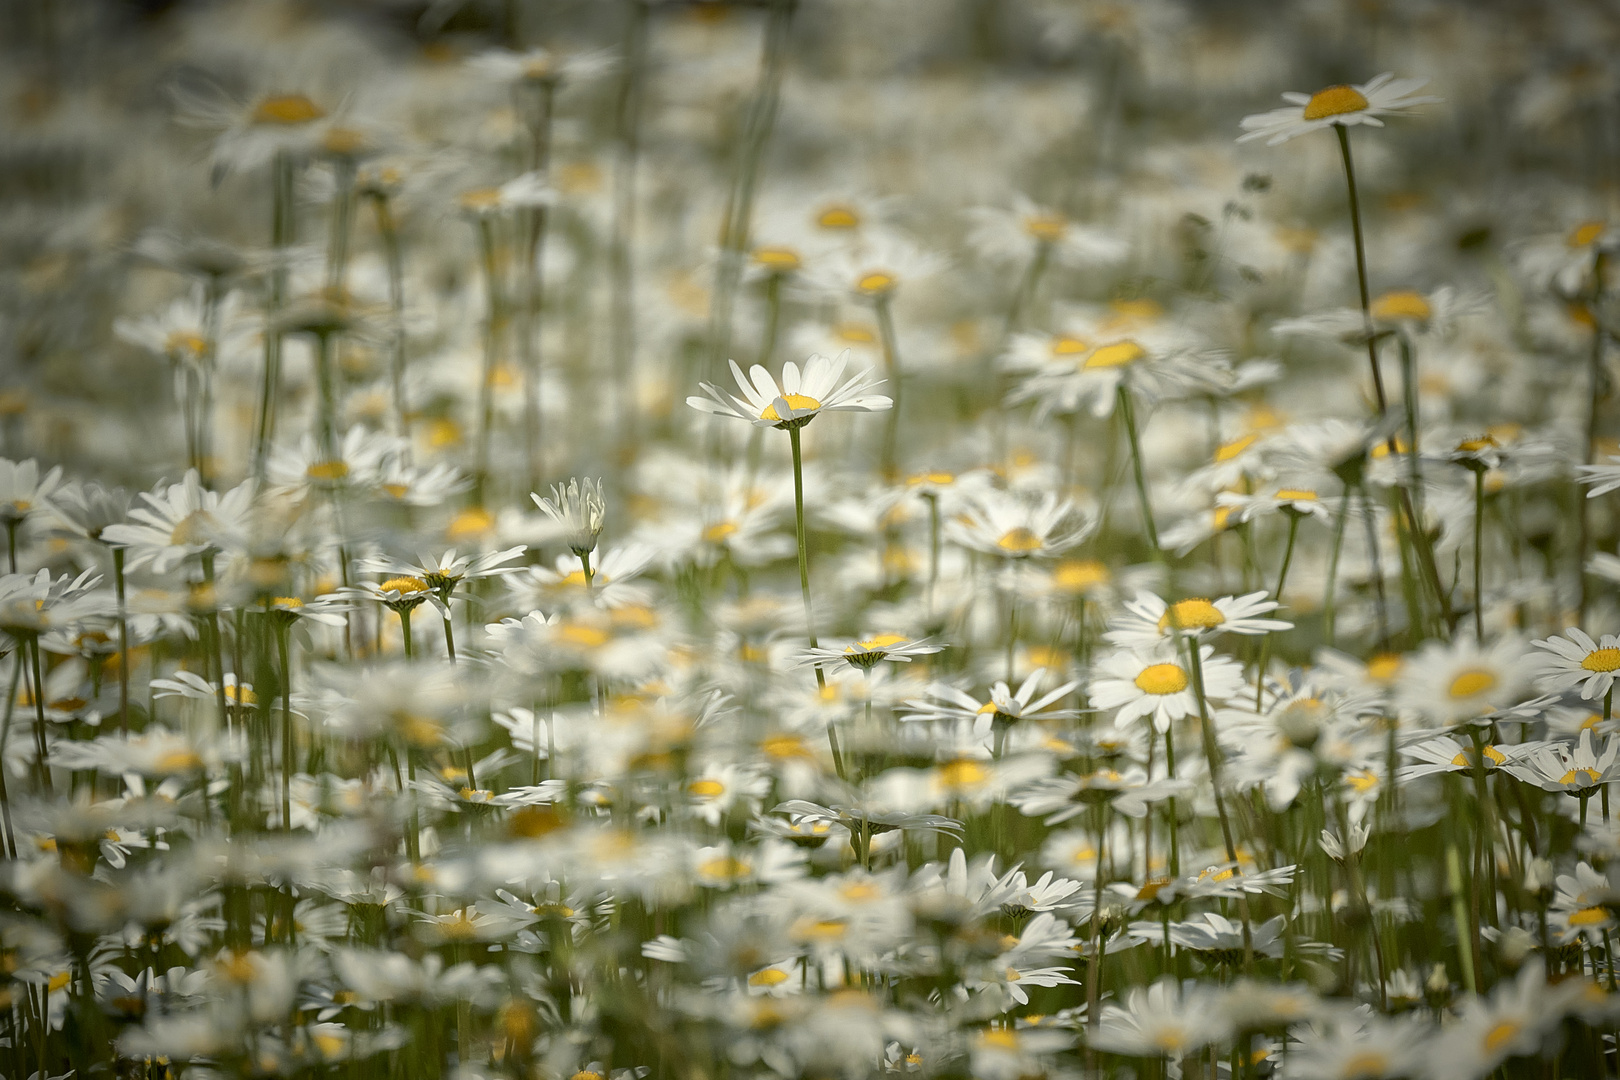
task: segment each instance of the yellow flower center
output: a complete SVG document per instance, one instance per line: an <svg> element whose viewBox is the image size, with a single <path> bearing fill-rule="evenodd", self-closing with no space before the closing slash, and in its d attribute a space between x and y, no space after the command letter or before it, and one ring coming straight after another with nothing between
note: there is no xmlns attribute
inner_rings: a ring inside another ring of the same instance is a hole
<svg viewBox="0 0 1620 1080"><path fill-rule="evenodd" d="M1354 1054L1345 1061L1339 1072L1340 1080L1375 1080L1384 1076L1389 1070L1391 1062L1388 1055L1374 1051L1364 1051Z"/></svg>
<svg viewBox="0 0 1620 1080"><path fill-rule="evenodd" d="M184 546L204 542L213 531L215 520L206 510L197 510L178 522L171 532L169 543L174 546Z"/></svg>
<svg viewBox="0 0 1620 1080"><path fill-rule="evenodd" d="M1367 662L1367 673L1370 678L1378 682L1387 683L1394 679L1403 665L1403 660L1398 654L1385 653L1374 656Z"/></svg>
<svg viewBox="0 0 1620 1080"><path fill-rule="evenodd" d="M295 126L311 122L326 115L324 110L307 97L300 94L272 96L263 100L256 106L252 115L252 123L273 126Z"/></svg>
<svg viewBox="0 0 1620 1080"><path fill-rule="evenodd" d="M880 889L868 882L849 882L839 890L840 894L844 899L852 901L866 901L878 898L881 894Z"/></svg>
<svg viewBox="0 0 1620 1080"><path fill-rule="evenodd" d="M1594 672L1613 672L1620 669L1620 648L1610 647L1596 649L1587 655L1582 661L1580 666L1586 670Z"/></svg>
<svg viewBox="0 0 1620 1080"><path fill-rule="evenodd" d="M558 629L557 635L561 640L570 644L590 648L595 648L606 644L611 639L607 631L597 627L575 623L565 623Z"/></svg>
<svg viewBox="0 0 1620 1080"><path fill-rule="evenodd" d="M896 277L891 273L884 271L873 271L864 274L858 279L857 288L864 293L876 295L885 294L893 290L897 283Z"/></svg>
<svg viewBox="0 0 1620 1080"><path fill-rule="evenodd" d="M1276 498L1281 501L1316 501L1318 495L1314 490L1296 489L1279 489L1276 494Z"/></svg>
<svg viewBox="0 0 1620 1080"><path fill-rule="evenodd" d="M256 704L257 700L256 694L251 688L238 685L226 685L224 689L224 695L227 700L239 705L249 705Z"/></svg>
<svg viewBox="0 0 1620 1080"><path fill-rule="evenodd" d="M492 514L481 508L470 508L460 512L452 521L445 531L450 542L458 542L478 538L488 533L494 528L495 520Z"/></svg>
<svg viewBox="0 0 1620 1080"><path fill-rule="evenodd" d="M1083 367L1088 370L1121 367L1131 364L1145 355L1145 350L1137 343L1129 339L1098 347L1085 361Z"/></svg>
<svg viewBox="0 0 1620 1080"><path fill-rule="evenodd" d="M1575 248L1589 246L1599 238L1606 229L1606 222L1593 220L1580 224L1570 233L1567 242L1570 247Z"/></svg>
<svg viewBox="0 0 1620 1080"><path fill-rule="evenodd" d="M1173 628L1184 630L1196 630L1209 629L1222 625L1225 621L1225 615L1207 599L1189 598L1170 605L1157 624L1161 633Z"/></svg>
<svg viewBox="0 0 1620 1080"><path fill-rule="evenodd" d="M1485 1050L1489 1053L1495 1053L1517 1036L1523 1026L1517 1022L1510 1020L1502 1020L1493 1025L1485 1036L1484 1043Z"/></svg>
<svg viewBox="0 0 1620 1080"><path fill-rule="evenodd" d="M1075 336L1064 334L1059 334L1052 339L1050 345L1050 351L1053 356L1058 357L1077 356L1084 353L1090 347L1087 342Z"/></svg>
<svg viewBox="0 0 1620 1080"><path fill-rule="evenodd" d="M333 127L326 132L321 141L322 149L333 155L344 156L357 154L365 146L365 138L362 132L350 128Z"/></svg>
<svg viewBox="0 0 1620 1080"><path fill-rule="evenodd" d="M1088 588L1108 583L1112 579L1109 570L1103 563L1095 560L1064 560L1053 569L1053 582L1057 587L1066 591L1081 591Z"/></svg>
<svg viewBox="0 0 1620 1080"><path fill-rule="evenodd" d="M1345 784L1358 794L1366 794L1377 788L1379 784L1379 780L1376 774L1365 769L1348 772L1345 776Z"/></svg>
<svg viewBox="0 0 1620 1080"><path fill-rule="evenodd" d="M207 343L202 337L194 333L186 331L176 331L169 334L166 340L166 350L172 353L189 353L200 356L207 351Z"/></svg>
<svg viewBox="0 0 1620 1080"><path fill-rule="evenodd" d="M1255 443L1258 439L1259 435L1251 433L1221 445L1217 450L1214 456L1214 461L1218 463L1226 462L1235 458Z"/></svg>
<svg viewBox="0 0 1620 1080"><path fill-rule="evenodd" d="M1594 926L1606 924L1611 919L1605 907L1585 907L1571 914L1568 921L1571 926Z"/></svg>
<svg viewBox="0 0 1620 1080"><path fill-rule="evenodd" d="M1477 669L1471 669L1461 673L1452 680L1448 688L1448 695L1455 700L1467 699L1487 691L1497 685L1497 679L1492 673Z"/></svg>
<svg viewBox="0 0 1620 1080"><path fill-rule="evenodd" d="M712 880L725 881L734 881L748 876L751 872L751 866L747 863L731 856L724 856L705 861L698 868L699 875Z"/></svg>
<svg viewBox="0 0 1620 1080"><path fill-rule="evenodd" d="M1304 108L1303 120L1315 120L1358 112L1368 108L1369 102L1361 92L1348 85L1334 85L1326 88L1314 94Z"/></svg>
<svg viewBox="0 0 1620 1080"><path fill-rule="evenodd" d="M816 218L816 223L820 228L838 230L852 230L860 226L860 215L854 208L841 204L835 204L823 208Z"/></svg>
<svg viewBox="0 0 1620 1080"><path fill-rule="evenodd" d="M787 982L790 977L787 972L777 968L768 968L755 973L749 977L748 982L750 986L761 987L775 987Z"/></svg>
<svg viewBox="0 0 1620 1080"><path fill-rule="evenodd" d="M1166 1029L1155 1033L1150 1042L1164 1055L1178 1055L1186 1043L1182 1032L1174 1029Z"/></svg>
<svg viewBox="0 0 1620 1080"><path fill-rule="evenodd" d="M891 647L907 640L904 635L894 634L881 634L865 640L858 641L848 646L844 650L846 654L881 652Z"/></svg>
<svg viewBox="0 0 1620 1080"><path fill-rule="evenodd" d="M688 786L688 790L692 795L711 798L716 797L724 793L726 787L720 781L712 779L702 779L691 782Z"/></svg>
<svg viewBox="0 0 1620 1080"><path fill-rule="evenodd" d="M801 737L789 734L778 734L766 738L761 744L761 750L769 757L780 760L813 756L809 748Z"/></svg>
<svg viewBox="0 0 1620 1080"><path fill-rule="evenodd" d="M990 776L988 770L978 762L970 759L958 759L939 766L939 775L942 785L949 789L962 790L975 788L986 782Z"/></svg>
<svg viewBox="0 0 1620 1080"><path fill-rule="evenodd" d="M791 410L795 412L801 412L817 410L821 408L821 403L817 400L806 395L794 393L781 395L783 399ZM782 417L778 415L774 402L766 406L760 415L761 419L773 421L782 421Z"/></svg>
<svg viewBox="0 0 1620 1080"><path fill-rule="evenodd" d="M1037 240L1050 243L1060 240L1066 231L1068 223L1062 216L1054 214L1040 214L1025 218L1023 224L1025 231Z"/></svg>
<svg viewBox="0 0 1620 1080"><path fill-rule="evenodd" d="M305 605L301 599L294 597L273 597L271 603L273 607L285 609L297 609L301 608Z"/></svg>
<svg viewBox="0 0 1620 1080"><path fill-rule="evenodd" d="M1001 1050L1016 1051L1019 1047L1019 1037L1015 1031L1004 1029L994 1029L983 1032L980 1037L980 1043L985 1046Z"/></svg>
<svg viewBox="0 0 1620 1080"><path fill-rule="evenodd" d="M723 541L739 531L739 526L733 521L722 521L709 526L702 532L702 539L707 542L718 543Z"/></svg>
<svg viewBox="0 0 1620 1080"><path fill-rule="evenodd" d="M1375 318L1387 321L1395 321L1405 319L1424 321L1431 317L1432 309L1428 300L1420 293L1405 290L1386 293L1377 298L1371 306L1371 313Z"/></svg>
<svg viewBox="0 0 1620 1080"><path fill-rule="evenodd" d="M1145 693L1160 696L1178 693L1186 689L1188 685L1188 676L1185 670L1175 663L1162 663L1148 666L1134 680L1134 685Z"/></svg>
<svg viewBox="0 0 1620 1080"><path fill-rule="evenodd" d="M1599 775L1596 770L1589 768L1582 768L1568 771L1560 778L1560 782L1567 786L1591 787L1599 781Z"/></svg>
<svg viewBox="0 0 1620 1080"><path fill-rule="evenodd" d="M789 272L797 269L803 264L800 256L791 249L773 247L757 248L752 255L758 264L774 272Z"/></svg>
<svg viewBox="0 0 1620 1080"><path fill-rule="evenodd" d="M469 190L462 193L459 198L461 206L465 209L476 212L492 210L499 205L501 196L499 189L494 187L482 187Z"/></svg>
<svg viewBox="0 0 1620 1080"><path fill-rule="evenodd" d="M383 592L397 592L403 595L410 594L424 593L429 591L429 587L423 579L412 576L402 576L385 580L379 587Z"/></svg>
<svg viewBox="0 0 1620 1080"><path fill-rule="evenodd" d="M1027 527L1019 526L1005 533L997 542L997 547L1010 554L1023 555L1038 551L1043 545L1042 539Z"/></svg>
<svg viewBox="0 0 1620 1080"><path fill-rule="evenodd" d="M341 460L314 462L306 470L306 477L311 480L324 481L336 481L346 478L350 471L349 466Z"/></svg>
<svg viewBox="0 0 1620 1080"><path fill-rule="evenodd" d="M1456 449L1461 452L1473 453L1490 448L1494 448L1500 445L1493 436L1487 434L1482 436L1466 439L1459 442Z"/></svg>
<svg viewBox="0 0 1620 1080"><path fill-rule="evenodd" d="M154 763L154 771L161 773L177 773L188 772L201 767L202 761L196 753L190 750L183 749L169 751L161 755Z"/></svg>

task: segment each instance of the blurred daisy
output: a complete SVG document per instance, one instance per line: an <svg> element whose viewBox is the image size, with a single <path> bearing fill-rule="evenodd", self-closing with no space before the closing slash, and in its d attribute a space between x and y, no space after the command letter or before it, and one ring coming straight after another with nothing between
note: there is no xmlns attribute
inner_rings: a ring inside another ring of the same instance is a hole
<svg viewBox="0 0 1620 1080"><path fill-rule="evenodd" d="M1276 145L1292 138L1334 125L1351 126L1360 124L1383 126L1382 116L1402 114L1414 106L1439 102L1439 97L1415 94L1429 81L1426 77L1396 79L1387 72L1361 85L1333 85L1310 95L1288 91L1281 96L1291 106L1268 112L1246 116L1239 123L1245 132L1237 141L1244 142L1265 138L1268 145Z"/></svg>
<svg viewBox="0 0 1620 1080"><path fill-rule="evenodd" d="M970 246L982 257L991 262L1029 264L1042 249L1054 260L1064 266L1081 267L1113 264L1123 259L1128 249L1123 240L1103 230L1080 225L1057 210L1039 205L1020 193L1014 193L1009 208L985 206L967 210L971 225L967 239Z"/></svg>
<svg viewBox="0 0 1620 1080"><path fill-rule="evenodd" d="M1035 695L1047 669L1040 668L1027 677L1015 693L1006 682L995 682L986 701L982 702L955 687L938 683L929 687L927 694L932 700L907 700L906 705L915 710L902 716L903 720L975 720L986 715L1001 722L1012 722L1041 714L1038 719L1047 720L1072 718L1078 715L1077 709L1049 709L1079 686L1079 680L1067 681L1037 699Z"/></svg>
<svg viewBox="0 0 1620 1080"><path fill-rule="evenodd" d="M1089 536L1096 523L1081 513L1071 501L1059 498L1055 492L1047 491L1037 500L988 488L967 500L960 515L947 525L947 537L964 547L1011 559L1056 555L1075 546Z"/></svg>
<svg viewBox="0 0 1620 1080"><path fill-rule="evenodd" d="M1528 680L1528 667L1520 641L1507 637L1484 647L1466 637L1450 643L1429 642L1402 669L1396 685L1396 702L1401 709L1438 725L1449 726L1475 719L1500 708L1516 704Z"/></svg>

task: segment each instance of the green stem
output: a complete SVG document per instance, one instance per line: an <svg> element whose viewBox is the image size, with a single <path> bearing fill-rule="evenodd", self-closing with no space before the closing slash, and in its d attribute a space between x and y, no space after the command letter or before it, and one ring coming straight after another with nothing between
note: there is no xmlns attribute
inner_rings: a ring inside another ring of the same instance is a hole
<svg viewBox="0 0 1620 1080"><path fill-rule="evenodd" d="M290 662L289 627L279 623L276 628L277 645L282 675L282 719L281 806L283 831L291 832L290 801L290 782L293 770L294 750L293 714L290 706L292 679L292 672Z"/></svg>
<svg viewBox="0 0 1620 1080"><path fill-rule="evenodd" d="M1289 526L1284 555L1272 599L1280 603L1293 555L1301 515L1292 511L1288 512ZM1271 636L1268 632L1262 639L1256 681L1256 695L1255 708L1257 713L1261 710L1265 675L1270 653Z"/></svg>
<svg viewBox="0 0 1620 1080"><path fill-rule="evenodd" d="M1475 505L1473 539L1473 572L1475 642L1484 642L1483 622L1482 552L1483 528L1485 469L1475 468L1474 487Z"/></svg>
<svg viewBox="0 0 1620 1080"><path fill-rule="evenodd" d="M1162 562L1167 560L1161 547L1148 493L1132 398L1126 381L1122 378L1117 389L1118 406L1125 426L1132 460L1133 475L1146 532L1154 557Z"/></svg>
<svg viewBox="0 0 1620 1080"><path fill-rule="evenodd" d="M1196 634L1186 637L1191 677L1199 714L1202 745L1209 771L1212 793L1228 861L1232 864L1234 876L1242 877L1232 830L1221 787L1221 755L1217 744L1205 693L1200 644ZM1240 891L1237 897L1243 931L1245 972L1252 970L1253 956L1252 932L1247 891Z"/></svg>
<svg viewBox="0 0 1620 1080"><path fill-rule="evenodd" d="M818 648L808 573L808 554L805 522L801 438L801 427L792 425L788 430L793 461L795 492L795 517L799 575L809 643L811 649ZM834 725L829 723L828 736L836 770L841 779L846 775ZM822 666L818 661L814 666L818 690L825 690L826 681Z"/></svg>
<svg viewBox="0 0 1620 1080"><path fill-rule="evenodd" d="M1359 292L1368 357L1377 399L1378 414L1381 418L1387 410L1387 399L1378 360L1374 329L1370 308L1370 298L1364 241L1356 181L1347 128L1344 124L1333 124L1339 140L1348 189L1349 207L1353 230Z"/></svg>
<svg viewBox="0 0 1620 1080"><path fill-rule="evenodd" d="M36 746L38 757L38 767L42 788L48 793L53 790L48 757L47 726L44 700L45 692L43 684L39 645L37 634L26 639L23 646L29 650L32 667L32 681L31 695L36 709Z"/></svg>
<svg viewBox="0 0 1620 1080"><path fill-rule="evenodd" d="M875 306L892 406L887 417L881 459L881 473L886 482L894 483L899 477L897 457L899 428L901 419L903 378L897 338L892 315L892 293L883 293L876 298Z"/></svg>
<svg viewBox="0 0 1620 1080"><path fill-rule="evenodd" d="M126 596L125 562L126 550L121 547L112 547L119 639L119 649L120 731L126 735L129 729L129 674L130 664Z"/></svg>

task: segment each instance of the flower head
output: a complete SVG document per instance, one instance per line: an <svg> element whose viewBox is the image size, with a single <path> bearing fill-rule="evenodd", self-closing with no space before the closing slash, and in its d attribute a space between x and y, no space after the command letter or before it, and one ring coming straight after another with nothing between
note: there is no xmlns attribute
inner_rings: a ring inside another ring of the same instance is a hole
<svg viewBox="0 0 1620 1080"><path fill-rule="evenodd" d="M688 396L686 404L701 411L746 420L756 426L786 429L802 427L820 413L835 411L880 411L893 407L891 398L864 393L882 383L867 369L840 383L850 356L847 349L835 359L813 354L801 369L794 361L785 363L780 383L762 366L755 364L746 378L734 360L729 365L743 396L738 397L708 383L700 384L708 397Z"/></svg>
<svg viewBox="0 0 1620 1080"><path fill-rule="evenodd" d="M1386 72L1361 85L1336 85L1327 87L1311 95L1295 92L1284 93L1282 97L1291 104L1287 107L1245 117L1239 122L1245 133L1237 141L1242 142L1265 138L1268 145L1275 145L1297 136L1334 125L1347 127L1360 124L1383 126L1382 116L1403 114L1414 106L1442 101L1438 97L1414 94L1429 81L1426 77L1398 79Z"/></svg>

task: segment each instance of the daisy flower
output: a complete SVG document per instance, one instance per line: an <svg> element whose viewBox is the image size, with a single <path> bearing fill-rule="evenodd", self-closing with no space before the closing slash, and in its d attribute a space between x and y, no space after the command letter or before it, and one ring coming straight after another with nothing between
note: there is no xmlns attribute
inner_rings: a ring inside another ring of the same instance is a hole
<svg viewBox="0 0 1620 1080"><path fill-rule="evenodd" d="M1079 680L1067 682L1038 698L1034 697L1047 669L1039 668L1027 677L1015 693L1006 682L998 682L992 687L988 700L981 702L957 688L942 684L934 684L926 692L934 701L911 699L905 703L917 711L901 716L905 720L971 720L987 715L1004 722L1012 722L1041 713L1040 719L1068 719L1079 715L1076 709L1047 709L1079 686Z"/></svg>
<svg viewBox="0 0 1620 1080"><path fill-rule="evenodd" d="M1082 347L1071 355L1057 354L1053 363L1034 371L1007 396L1008 406L1033 400L1037 420L1055 413L1087 412L1101 420L1112 414L1121 387L1126 385L1141 405L1196 393L1215 393L1225 388L1231 374L1229 362L1222 353L1196 349L1180 341L1156 340L1149 329L1122 336L1118 332L1080 343ZM1054 353L1070 344L1056 338L1052 346Z"/></svg>
<svg viewBox="0 0 1620 1080"><path fill-rule="evenodd" d="M1576 465L1577 482L1591 486L1587 494L1587 498L1596 498L1620 488L1620 455L1609 455L1607 464Z"/></svg>
<svg viewBox="0 0 1620 1080"><path fill-rule="evenodd" d="M1476 759L1474 748L1450 736L1440 736L1401 749L1402 755L1415 760L1416 764L1402 766L1397 772L1397 780L1403 783L1414 778L1445 772L1468 772L1474 770ZM1482 749L1484 768L1488 772L1504 765L1510 760L1510 755L1521 756L1538 744L1522 744L1500 747L1487 743Z"/></svg>
<svg viewBox="0 0 1620 1080"><path fill-rule="evenodd" d="M1083 515L1069 499L1060 500L1055 492L1046 491L1037 502L1014 494L990 489L979 493L968 501L960 515L947 525L946 536L961 546L1010 559L1054 555L1073 547L1088 537L1097 522Z"/></svg>
<svg viewBox="0 0 1620 1080"><path fill-rule="evenodd" d="M600 534L604 528L606 509L601 479L580 481L576 478L570 480L567 485L551 485L552 498L543 498L536 493L531 493L530 498L541 511L557 525L562 538L574 554L583 557L595 550Z"/></svg>
<svg viewBox="0 0 1620 1080"><path fill-rule="evenodd" d="M1580 685L1582 698L1595 699L1609 694L1615 682L1615 672L1620 669L1620 635L1606 634L1598 642L1578 627L1565 629L1565 636L1535 641L1532 645L1546 652L1541 670L1536 679L1538 688L1548 691L1565 691Z"/></svg>
<svg viewBox="0 0 1620 1080"><path fill-rule="evenodd" d="M1279 603L1267 599L1268 593L1263 590L1237 597L1229 596L1212 601L1202 598L1188 598L1169 604L1154 593L1140 590L1134 600L1125 603L1125 612L1114 620L1112 628L1103 636L1111 643L1126 648L1150 647L1178 635L1203 639L1227 632L1253 636L1292 628L1292 624L1284 621L1258 617L1278 609Z"/></svg>
<svg viewBox="0 0 1620 1080"><path fill-rule="evenodd" d="M912 640L901 634L886 633L853 642L841 649L836 647L806 649L795 658L792 666L803 667L842 661L867 672L882 660L908 663L916 656L933 654L942 651L946 646L932 643L926 639Z"/></svg>
<svg viewBox="0 0 1620 1080"><path fill-rule="evenodd" d="M34 511L51 508L51 496L62 483L62 471L60 467L54 467L41 476L37 461L30 459L19 463L6 459L0 459L0 522L13 526Z"/></svg>
<svg viewBox="0 0 1620 1080"><path fill-rule="evenodd" d="M1561 942L1567 944L1581 937L1594 947L1603 946L1603 936L1614 928L1618 922L1608 906L1615 901L1615 890L1607 877L1585 862L1576 864L1574 875L1559 875L1555 880L1556 892L1549 911L1549 920Z"/></svg>
<svg viewBox="0 0 1620 1080"><path fill-rule="evenodd" d="M967 214L972 223L966 241L982 257L996 263L1028 264L1043 248L1053 260L1065 266L1080 267L1107 265L1119 262L1127 252L1127 245L1117 237L1103 230L1079 224L1055 209L1037 204L1024 195L1015 193L1008 208L986 206L968 209Z"/></svg>
<svg viewBox="0 0 1620 1080"><path fill-rule="evenodd" d="M1588 729L1581 732L1578 742L1573 745L1551 742L1531 748L1500 767L1522 781L1552 792L1561 792L1584 799L1594 793L1599 787L1620 778L1620 739L1611 735L1600 754L1594 749L1592 731Z"/></svg>
<svg viewBox="0 0 1620 1080"><path fill-rule="evenodd" d="M743 396L736 396L708 383L699 384L709 397L688 396L686 404L700 411L745 420L759 427L800 428L822 412L843 411L881 411L893 407L891 398L864 393L882 383L870 370L861 370L840 384L849 358L848 349L833 359L818 354L810 356L802 369L792 361L785 363L779 384L762 365L753 365L747 379L735 361L728 362Z"/></svg>
<svg viewBox="0 0 1620 1080"><path fill-rule="evenodd" d="M1361 85L1333 85L1311 95L1288 91L1281 96L1290 106L1247 116L1239 122L1245 132L1237 141L1244 142L1265 138L1268 145L1277 145L1292 138L1334 125L1351 126L1362 124L1383 127L1382 116L1402 114L1414 106L1442 101L1438 97L1414 94L1429 82L1427 77L1396 79L1391 73L1384 73Z"/></svg>
<svg viewBox="0 0 1620 1080"><path fill-rule="evenodd" d="M1517 703L1528 679L1528 667L1520 642L1509 637L1484 646L1467 637L1450 643L1429 642L1401 671L1396 684L1396 703L1403 711L1442 726L1451 726L1478 718L1497 709Z"/></svg>
<svg viewBox="0 0 1620 1080"><path fill-rule="evenodd" d="M1138 987L1128 990L1124 1005L1104 1004L1097 1028L1088 1037L1088 1044L1095 1049L1135 1057L1170 1057L1178 1059L1207 1045L1225 1040L1230 1033L1221 1011L1216 1007L1211 991L1193 984L1184 990L1169 976L1160 979L1147 988Z"/></svg>
<svg viewBox="0 0 1620 1080"><path fill-rule="evenodd" d="M181 483L161 486L140 496L146 506L133 508L129 514L133 522L109 525L102 533L103 541L128 548L127 568L133 570L149 566L154 573L164 574L190 557L220 550L243 536L247 516L254 499L254 485L248 480L223 494L203 488L197 470L189 470Z"/></svg>
<svg viewBox="0 0 1620 1080"><path fill-rule="evenodd" d="M1172 722L1197 713L1198 705L1188 669L1181 663L1180 652L1173 643L1162 643L1151 648L1121 650L1103 658L1097 665L1101 677L1095 680L1089 693L1093 705L1101 709L1118 709L1114 724L1123 729L1139 717L1151 717L1156 730L1163 733ZM1216 655L1210 645L1199 645L1206 699L1211 702L1224 700L1242 691L1245 685L1241 667L1229 658Z"/></svg>

